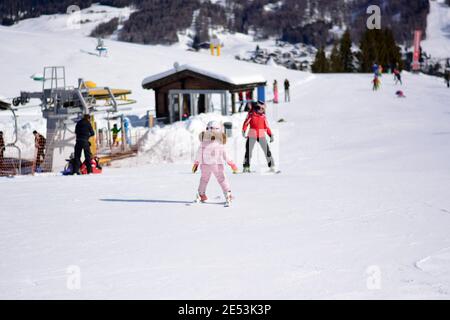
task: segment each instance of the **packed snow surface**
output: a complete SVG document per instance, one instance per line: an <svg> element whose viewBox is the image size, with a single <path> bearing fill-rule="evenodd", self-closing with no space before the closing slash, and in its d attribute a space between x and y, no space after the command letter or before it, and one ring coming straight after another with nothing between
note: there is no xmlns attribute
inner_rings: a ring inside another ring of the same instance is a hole
<svg viewBox="0 0 450 320"><path fill-rule="evenodd" d="M224 117L216 114L202 115L185 122L150 130L140 156L105 168L102 175L67 177L51 174L0 179L0 299L92 299L96 298L181 299L295 299L450 298L450 196L450 92L441 79L404 73L403 90L407 98L396 98L395 93L401 86L395 86L391 75L383 75L381 91L371 92L371 75L313 75L267 66L237 62L225 56L221 58L187 52L177 47L149 46L109 42L110 57L100 58L80 52L80 48L91 47L92 39L76 36L70 39L61 35L0 28L1 95L11 98L22 90L38 90L40 86L28 78L46 65L66 65L71 84L80 76L104 85L130 88L139 102L129 114L139 114L154 106L150 92L140 88L145 76L169 70L175 61L192 65L203 62L220 67L251 69L271 82L276 78L281 85L286 77L291 81L292 103L268 104L268 119L276 135L272 146L281 175L267 175L261 151L256 152L252 167L255 173L234 175L226 168L235 199L231 208L223 208L223 195L213 178L208 188L209 204L192 205L200 177L191 173L192 153L198 144L198 134L210 119L233 122L233 134L227 147L230 154L239 165L243 162L244 140L239 131L246 114ZM24 109L19 114L24 149L34 127L46 128L38 109ZM0 112L0 130L11 136L11 121L6 112Z"/></svg>

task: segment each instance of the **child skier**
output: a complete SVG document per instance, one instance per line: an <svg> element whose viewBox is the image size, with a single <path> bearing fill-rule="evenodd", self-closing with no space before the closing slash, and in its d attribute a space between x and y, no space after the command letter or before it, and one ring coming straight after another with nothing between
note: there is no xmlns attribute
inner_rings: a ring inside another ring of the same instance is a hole
<svg viewBox="0 0 450 320"><path fill-rule="evenodd" d="M232 200L231 189L224 173L224 162L226 162L232 169L235 174L239 170L232 160L228 156L225 149L226 140L226 136L219 123L213 121L208 123L206 131L202 132L200 136L201 145L198 150L196 159L193 166L193 173L196 173L199 167L200 167L202 175L201 176L196 202L207 202L206 189L212 173L215 176L223 191L226 201L225 206L230 206Z"/></svg>
<svg viewBox="0 0 450 320"><path fill-rule="evenodd" d="M399 90L396 92L396 96L399 98L406 98L406 96L405 96L403 91Z"/></svg>
<svg viewBox="0 0 450 320"><path fill-rule="evenodd" d="M394 71L394 78L395 84L396 84L400 83L402 86L402 82L401 73L399 69L395 68Z"/></svg>
<svg viewBox="0 0 450 320"><path fill-rule="evenodd" d="M378 77L376 76L375 76L372 82L373 82L373 91L377 91L380 87L380 83L381 83Z"/></svg>
<svg viewBox="0 0 450 320"><path fill-rule="evenodd" d="M118 146L119 144L118 136L119 132L123 129L121 128L119 129L117 125L118 124L114 124L112 129L111 130L113 138L113 146Z"/></svg>
<svg viewBox="0 0 450 320"><path fill-rule="evenodd" d="M378 77L382 77L383 73L383 67L384 66L380 65L378 67L378 75L377 73Z"/></svg>
<svg viewBox="0 0 450 320"><path fill-rule="evenodd" d="M374 63L372 67L372 69L374 76L378 76L379 72L379 67L377 63Z"/></svg>

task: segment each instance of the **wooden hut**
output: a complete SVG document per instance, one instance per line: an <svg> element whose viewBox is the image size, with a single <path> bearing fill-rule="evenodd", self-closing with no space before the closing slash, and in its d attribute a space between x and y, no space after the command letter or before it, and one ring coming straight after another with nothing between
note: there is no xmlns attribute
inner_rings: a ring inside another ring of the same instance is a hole
<svg viewBox="0 0 450 320"><path fill-rule="evenodd" d="M165 123L173 123L201 113L214 112L221 112L223 116L236 112L236 93L243 92L253 91L258 87L258 99L264 100L264 87L267 85L265 79L259 75L233 75L228 72L221 73L208 71L194 66L175 64L173 69L167 71L159 74L148 77L142 81L142 85L144 89L153 89L155 92L155 104L156 118Z"/></svg>

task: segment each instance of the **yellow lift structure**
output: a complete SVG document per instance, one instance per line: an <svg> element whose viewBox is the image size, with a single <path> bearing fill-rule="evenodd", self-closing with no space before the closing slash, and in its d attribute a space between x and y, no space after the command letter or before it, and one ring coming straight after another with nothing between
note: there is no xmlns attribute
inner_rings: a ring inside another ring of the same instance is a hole
<svg viewBox="0 0 450 320"><path fill-rule="evenodd" d="M87 90L89 96L96 100L101 100L106 101L105 106L109 106L113 105L111 100L113 96L116 102L118 106L128 105L136 103L136 100L130 99L127 97L133 92L128 89L113 89L102 87L98 87L96 83L92 81L83 81L80 85L80 89L83 90L83 89Z"/></svg>

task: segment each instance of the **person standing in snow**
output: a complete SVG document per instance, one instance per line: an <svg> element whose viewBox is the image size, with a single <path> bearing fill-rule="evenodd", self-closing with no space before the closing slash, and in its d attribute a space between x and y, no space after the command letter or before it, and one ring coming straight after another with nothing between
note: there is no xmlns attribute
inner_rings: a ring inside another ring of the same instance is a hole
<svg viewBox="0 0 450 320"><path fill-rule="evenodd" d="M290 83L288 79L285 79L284 84L285 98L285 102L290 102Z"/></svg>
<svg viewBox="0 0 450 320"><path fill-rule="evenodd" d="M129 118L125 117L123 120L123 125L125 134L126 142L129 145L131 145L132 141L131 140L131 124Z"/></svg>
<svg viewBox="0 0 450 320"><path fill-rule="evenodd" d="M74 163L73 174L80 174L81 160L81 156L82 150L84 153L85 161L88 174L92 173L91 158L92 157L90 148L90 144L89 139L95 135L95 132L92 127L90 120L90 115L86 114L76 125L75 129L76 137L76 141L74 153Z"/></svg>
<svg viewBox="0 0 450 320"><path fill-rule="evenodd" d="M277 80L274 80L273 87L274 98L273 102L276 104L280 103L279 102L279 97L278 84Z"/></svg>
<svg viewBox="0 0 450 320"><path fill-rule="evenodd" d="M450 88L450 70L447 70L445 73L444 77L447 87Z"/></svg>
<svg viewBox="0 0 450 320"><path fill-rule="evenodd" d="M374 76L378 76L379 72L379 67L377 63L374 63L372 67L372 69Z"/></svg>
<svg viewBox="0 0 450 320"><path fill-rule="evenodd" d="M253 90L248 90L246 93L245 109L244 110L245 112L249 112L251 107L251 102L253 99Z"/></svg>
<svg viewBox="0 0 450 320"><path fill-rule="evenodd" d="M401 74L400 69L399 71L396 67L394 70L394 78L395 84L396 84L400 83L402 86L402 81Z"/></svg>
<svg viewBox="0 0 450 320"><path fill-rule="evenodd" d="M244 103L243 92L239 92L238 95L239 102L240 104L239 109L239 113L241 113L244 106Z"/></svg>
<svg viewBox="0 0 450 320"><path fill-rule="evenodd" d="M232 169L235 174L239 170L232 160L228 156L225 149L227 138L219 123L212 121L207 124L206 131L202 132L199 137L201 144L198 150L196 158L192 170L194 174L200 168L201 172L201 177L196 202L206 202L207 200L206 191L211 175L214 175L221 187L226 200L226 205L230 205L232 198L230 186L226 178L224 171L224 162L228 164Z"/></svg>
<svg viewBox="0 0 450 320"><path fill-rule="evenodd" d="M378 67L378 76L381 77L382 77L383 73L383 67L384 66L380 65Z"/></svg>
<svg viewBox="0 0 450 320"><path fill-rule="evenodd" d="M381 82L380 81L378 77L379 76L375 76L372 82L373 84L373 91L375 91L379 90Z"/></svg>
<svg viewBox="0 0 450 320"><path fill-rule="evenodd" d="M247 139L246 144L246 150L244 164L244 173L250 173L250 164L254 147L256 143L259 143L265 155L269 168L273 173L275 170L275 164L268 144L266 138L266 133L269 137L271 143L275 140L264 113L264 102L260 101L252 104L252 111L248 115L243 125L243 132L242 130L243 137ZM248 127L249 129L248 137L246 134Z"/></svg>
<svg viewBox="0 0 450 320"><path fill-rule="evenodd" d="M39 133L35 130L34 129L33 134L35 138L36 158L35 160L36 166L38 169L44 160L45 156L45 152L46 140L44 136Z"/></svg>
<svg viewBox="0 0 450 320"><path fill-rule="evenodd" d="M113 146L117 146L119 145L118 140L118 136L119 132L123 129L120 128L120 130L117 125L118 124L114 124L112 129L111 129L113 140Z"/></svg>
<svg viewBox="0 0 450 320"><path fill-rule="evenodd" d="M3 133L4 132L0 131L0 166L2 163L4 158L5 144L4 140Z"/></svg>

